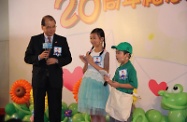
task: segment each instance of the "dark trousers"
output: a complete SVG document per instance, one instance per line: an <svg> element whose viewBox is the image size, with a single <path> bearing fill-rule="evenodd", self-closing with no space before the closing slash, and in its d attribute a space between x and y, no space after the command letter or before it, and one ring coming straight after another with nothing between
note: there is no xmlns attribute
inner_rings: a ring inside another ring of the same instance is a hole
<svg viewBox="0 0 187 122"><path fill-rule="evenodd" d="M62 101L62 88L51 88L50 86L46 85L46 87L42 88L41 87L33 88L34 104L34 122L44 122L45 103L45 99L46 93L47 91L48 100L48 104L49 120L51 122L61 122L61 117ZM47 83L47 80L46 81Z"/></svg>

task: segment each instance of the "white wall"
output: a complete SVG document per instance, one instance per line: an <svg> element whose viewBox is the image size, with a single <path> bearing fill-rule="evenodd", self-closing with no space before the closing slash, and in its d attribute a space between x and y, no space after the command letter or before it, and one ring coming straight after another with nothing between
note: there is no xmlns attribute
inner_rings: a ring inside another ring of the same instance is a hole
<svg viewBox="0 0 187 122"><path fill-rule="evenodd" d="M0 25L0 90L0 108L4 108L4 106L8 103L9 99L9 59L9 35L8 31L9 27L8 26L8 1L6 0L1 0L0 3L0 16L1 20Z"/></svg>

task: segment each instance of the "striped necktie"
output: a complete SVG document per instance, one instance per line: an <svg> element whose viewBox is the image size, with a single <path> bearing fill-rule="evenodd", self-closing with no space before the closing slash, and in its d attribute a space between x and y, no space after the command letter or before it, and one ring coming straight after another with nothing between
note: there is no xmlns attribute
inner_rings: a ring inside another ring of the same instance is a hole
<svg viewBox="0 0 187 122"><path fill-rule="evenodd" d="M48 40L48 42L51 43L51 37L49 35Z"/></svg>

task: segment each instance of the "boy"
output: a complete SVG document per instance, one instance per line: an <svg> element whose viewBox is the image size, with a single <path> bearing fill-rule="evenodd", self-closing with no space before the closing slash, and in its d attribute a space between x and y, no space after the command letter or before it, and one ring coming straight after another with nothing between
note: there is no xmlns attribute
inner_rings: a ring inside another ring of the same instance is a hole
<svg viewBox="0 0 187 122"><path fill-rule="evenodd" d="M111 48L116 49L116 58L117 60L120 64L120 66L116 69L114 77L113 77L111 81L110 78L107 76L104 77L104 80L110 85L120 91L129 94L133 94L133 89L138 87L138 84L136 71L134 67L129 59L131 58L132 50L132 45L127 42L123 42L116 46L112 46ZM131 120L131 116L130 116L127 121L120 121L112 117L110 117L110 122L130 122ZM123 106L122 104L121 106Z"/></svg>

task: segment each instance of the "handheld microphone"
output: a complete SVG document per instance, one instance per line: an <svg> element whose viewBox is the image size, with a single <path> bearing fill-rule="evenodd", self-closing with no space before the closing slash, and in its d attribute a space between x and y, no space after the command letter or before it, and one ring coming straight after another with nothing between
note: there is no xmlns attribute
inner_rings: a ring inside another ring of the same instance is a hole
<svg viewBox="0 0 187 122"><path fill-rule="evenodd" d="M43 48L45 51L47 50L51 51L49 50L52 49L52 43L46 42L44 43L43 44ZM44 59L49 59L47 58L46 58Z"/></svg>
<svg viewBox="0 0 187 122"><path fill-rule="evenodd" d="M52 43L43 43L43 49L48 50L48 49L52 49Z"/></svg>
<svg viewBox="0 0 187 122"><path fill-rule="evenodd" d="M105 81L103 85L106 86L107 86L108 83Z"/></svg>

